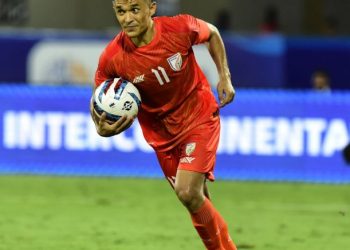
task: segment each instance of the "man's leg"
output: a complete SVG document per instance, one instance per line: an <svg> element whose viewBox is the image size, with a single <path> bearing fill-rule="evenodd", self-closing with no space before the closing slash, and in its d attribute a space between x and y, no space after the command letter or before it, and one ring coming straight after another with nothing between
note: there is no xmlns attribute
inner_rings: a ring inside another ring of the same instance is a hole
<svg viewBox="0 0 350 250"><path fill-rule="evenodd" d="M223 232L221 235L221 239L225 249L235 249L233 245L234 245L228 231L228 227L225 221L221 215L222 214L218 213L218 219L220 227L220 229L221 227ZM207 199L211 201L211 198L209 190L207 184L207 183L205 180L203 192Z"/></svg>
<svg viewBox="0 0 350 250"><path fill-rule="evenodd" d="M236 248L229 236L226 223L207 197L205 193L205 184L206 174L184 170L178 170L177 172L175 184L175 191L179 199L191 214L193 224L207 249L212 250L236 250Z"/></svg>
<svg viewBox="0 0 350 250"><path fill-rule="evenodd" d="M209 191L208 187L206 183L206 179L204 185L203 190L204 194L207 199L211 200L210 192Z"/></svg>

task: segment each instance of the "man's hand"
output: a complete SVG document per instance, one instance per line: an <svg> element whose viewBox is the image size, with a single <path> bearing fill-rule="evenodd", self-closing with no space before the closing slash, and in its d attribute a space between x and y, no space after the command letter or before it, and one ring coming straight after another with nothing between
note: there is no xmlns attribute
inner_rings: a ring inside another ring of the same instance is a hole
<svg viewBox="0 0 350 250"><path fill-rule="evenodd" d="M233 100L235 96L235 91L231 82L230 78L223 78L225 79L220 79L217 85L217 89L220 103L220 107L224 107L227 104L233 101Z"/></svg>
<svg viewBox="0 0 350 250"><path fill-rule="evenodd" d="M132 117L124 116L120 118L120 119L113 123L109 123L111 122L106 119L106 114L104 111L100 116L97 112L93 107L93 104L91 100L90 105L90 110L92 118L95 124L96 130L99 135L103 137L108 137L116 135L120 133L129 128L132 124L135 118L136 117Z"/></svg>

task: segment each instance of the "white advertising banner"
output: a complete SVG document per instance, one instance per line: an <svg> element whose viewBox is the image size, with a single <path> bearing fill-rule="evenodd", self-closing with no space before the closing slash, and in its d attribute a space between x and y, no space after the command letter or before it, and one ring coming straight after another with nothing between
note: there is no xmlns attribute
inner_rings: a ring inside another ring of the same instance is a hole
<svg viewBox="0 0 350 250"><path fill-rule="evenodd" d="M94 79L94 75L97 67L99 57L108 42L107 40L99 41L81 41L77 40L71 41L64 40L64 41L54 40L56 41L41 41L34 46L29 54L27 62L27 82L38 85L76 84L91 85ZM194 46L194 52L197 60L204 73L208 78L209 81L214 87L219 79L216 72L216 67L208 52L207 48L203 45Z"/></svg>
<svg viewBox="0 0 350 250"><path fill-rule="evenodd" d="M107 44L107 41L68 41L42 41L35 45L29 54L27 62L27 81L36 84L82 84L91 85L94 79L95 71L97 67L99 57L104 48Z"/></svg>

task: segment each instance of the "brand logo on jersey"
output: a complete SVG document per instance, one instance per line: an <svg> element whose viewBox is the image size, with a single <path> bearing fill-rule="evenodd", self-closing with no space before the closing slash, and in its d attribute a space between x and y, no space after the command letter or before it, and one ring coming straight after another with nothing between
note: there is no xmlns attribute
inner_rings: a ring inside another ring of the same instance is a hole
<svg viewBox="0 0 350 250"><path fill-rule="evenodd" d="M186 146L185 152L187 156L189 156L194 152L196 145L196 143L188 143Z"/></svg>
<svg viewBox="0 0 350 250"><path fill-rule="evenodd" d="M180 71L182 66L182 58L180 53L177 53L172 56L168 58L167 59L168 62L171 67L174 71Z"/></svg>
<svg viewBox="0 0 350 250"><path fill-rule="evenodd" d="M144 76L146 75L143 74L139 76L136 76L133 81L134 84L139 83L144 81Z"/></svg>

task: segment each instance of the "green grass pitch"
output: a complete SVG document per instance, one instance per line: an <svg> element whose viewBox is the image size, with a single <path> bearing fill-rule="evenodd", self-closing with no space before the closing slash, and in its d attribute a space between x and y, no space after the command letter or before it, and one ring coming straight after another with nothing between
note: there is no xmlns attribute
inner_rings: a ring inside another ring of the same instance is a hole
<svg viewBox="0 0 350 250"><path fill-rule="evenodd" d="M105 178L80 178L32 176L0 176L0 250L146 250L199 250L204 248L192 227L189 216L176 197L165 180ZM350 186L303 184L236 182L225 182L219 180L209 185L214 203L228 222L232 236L239 249L274 250L317 250L324 249L341 250L350 249Z"/></svg>

